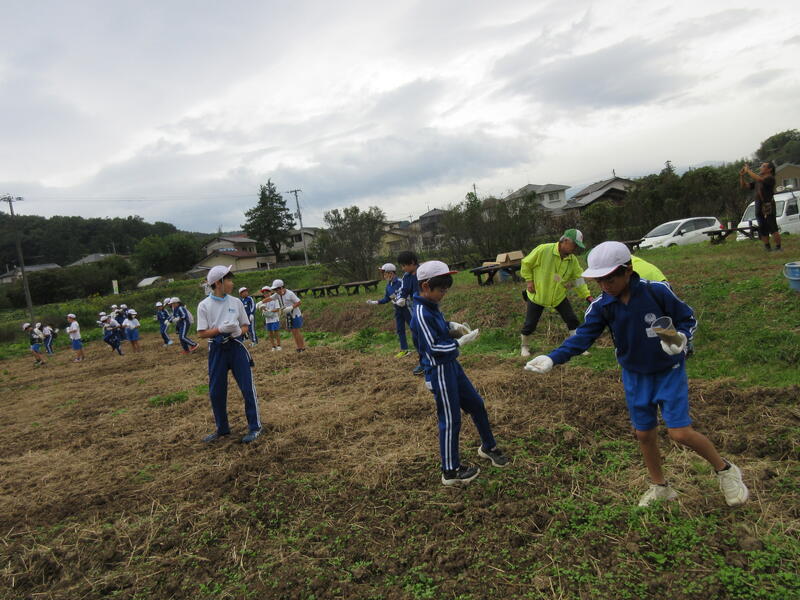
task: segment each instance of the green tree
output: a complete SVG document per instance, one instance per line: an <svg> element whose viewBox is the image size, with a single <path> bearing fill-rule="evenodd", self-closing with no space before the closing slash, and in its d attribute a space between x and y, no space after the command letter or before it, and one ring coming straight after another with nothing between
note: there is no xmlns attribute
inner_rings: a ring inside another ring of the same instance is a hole
<svg viewBox="0 0 800 600"><path fill-rule="evenodd" d="M800 132L796 129L791 129L773 135L763 141L758 149L755 153L755 157L760 161L773 161L777 165L785 163L800 163Z"/></svg>
<svg viewBox="0 0 800 600"><path fill-rule="evenodd" d="M198 239L191 235L183 233L174 233L163 237L156 235L147 236L136 244L133 258L140 271L145 275L155 275L182 272L190 269L200 258L200 245Z"/></svg>
<svg viewBox="0 0 800 600"><path fill-rule="evenodd" d="M331 269L346 277L357 279L369 279L374 272L374 258L377 254L383 236L386 223L385 214L376 206L362 212L356 205L342 210L336 209L325 213L324 220L328 227L320 232L314 242L314 251L322 262L330 265Z"/></svg>
<svg viewBox="0 0 800 600"><path fill-rule="evenodd" d="M282 244L286 244L290 238L289 231L295 227L295 221L282 196L269 178L267 184L260 186L259 199L257 205L245 213L247 221L242 227L248 236L259 241L265 246L271 248L276 258L276 262L280 260L280 249Z"/></svg>

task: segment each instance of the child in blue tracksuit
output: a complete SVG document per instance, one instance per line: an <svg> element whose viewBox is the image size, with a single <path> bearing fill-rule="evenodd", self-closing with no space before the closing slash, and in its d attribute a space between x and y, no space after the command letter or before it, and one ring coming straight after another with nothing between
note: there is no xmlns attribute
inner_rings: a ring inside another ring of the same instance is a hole
<svg viewBox="0 0 800 600"><path fill-rule="evenodd" d="M34 327L29 323L25 322L22 326L22 329L29 335L30 343L30 349L35 358L34 366L39 366L47 364L41 352L41 347L43 342L44 336L38 327Z"/></svg>
<svg viewBox="0 0 800 600"><path fill-rule="evenodd" d="M242 443L251 443L260 435L261 431L257 397L252 374L253 362L243 342L250 324L250 320L241 301L229 294L233 288L233 275L230 271L231 267L215 266L208 272L207 281L212 288L212 293L200 302L197 311L198 336L210 340L208 361L209 383L209 394L216 427L214 432L205 437L203 441L209 443L230 434L227 410L227 395L228 371L231 371L243 396L249 431L242 439Z"/></svg>
<svg viewBox="0 0 800 600"><path fill-rule="evenodd" d="M399 253L397 259L404 274L401 281L401 285L395 305L401 308L405 308L411 313L413 309L412 306L414 297L419 291L418 279L416 273L417 269L419 265L418 258L414 252L410 251L404 251ZM412 328L412 342L417 349L419 356L419 364L411 371L415 375L422 375L424 371L422 360L422 355L419 349L419 345L414 331Z"/></svg>
<svg viewBox="0 0 800 600"><path fill-rule="evenodd" d="M156 314L155 317L159 324L159 331L163 341L163 346L165 347L173 343L167 332L170 320L170 316L168 312L165 308L162 302L156 302L155 306L156 310Z"/></svg>
<svg viewBox="0 0 800 600"><path fill-rule="evenodd" d="M257 330L255 323L256 302L252 296L250 296L249 291L247 287L241 287L239 290L239 295L243 304L249 320L250 325L248 329L247 337L249 337L251 347L258 343Z"/></svg>
<svg viewBox="0 0 800 600"><path fill-rule="evenodd" d="M390 263L386 263L380 268L383 278L387 280L386 289L384 297L379 300L368 300L367 304L374 305L392 303L394 308L396 331L399 341L401 350L396 356L399 358L408 355L408 346L405 329L407 324L410 324L411 316L411 312L407 306L399 306L396 304L402 285L402 281L397 277L395 264Z"/></svg>
<svg viewBox="0 0 800 600"><path fill-rule="evenodd" d="M743 482L739 468L721 457L710 440L692 428L688 400L688 383L685 367L685 351L696 327L696 321L691 308L680 300L666 284L642 279L633 271L630 252L625 244L618 242L604 242L592 250L588 257L589 267L581 276L595 279L603 291L602 296L591 304L586 313L584 323L558 348L548 355L540 355L529 361L525 368L533 372L544 373L587 350L606 327L610 329L616 350L616 357L622 368L622 377L629 413L652 484L639 501L639 506L646 506L657 500L673 500L677 495L664 478L658 446L657 421L659 408L671 439L692 449L712 464L728 506L739 506L748 500L749 492ZM662 317L670 317L674 330L664 326Z"/></svg>
<svg viewBox="0 0 800 600"><path fill-rule="evenodd" d="M113 318L107 315L103 314L97 322L104 331L103 341L109 345L112 351L116 351L120 356L124 355L121 349L121 335L120 331L121 325Z"/></svg>
<svg viewBox="0 0 800 600"><path fill-rule="evenodd" d="M48 355L53 355L54 351L52 346L54 338L55 331L53 327L49 324L45 324L42 330L44 337L44 346L45 350Z"/></svg>
<svg viewBox="0 0 800 600"><path fill-rule="evenodd" d="M188 354L197 350L198 344L188 337L188 332L192 322L192 318L188 310L183 304L178 297L174 297L169 300L173 310L172 322L176 323L176 331L178 335L180 343L183 349L181 354Z"/></svg>
<svg viewBox="0 0 800 600"><path fill-rule="evenodd" d="M461 423L461 410L470 415L482 440L477 454L499 468L507 465L509 461L497 447L494 439L483 399L471 383L457 360L460 346L476 340L479 330L470 331L465 325L446 321L439 309L439 304L452 284L452 273L442 261L429 261L419 266L416 273L420 283L420 293L415 296L411 327L412 332L416 333L423 365L426 385L435 397L438 421L442 476L442 484L447 485L465 485L474 479L480 472L479 468L461 463L459 453L459 438Z"/></svg>

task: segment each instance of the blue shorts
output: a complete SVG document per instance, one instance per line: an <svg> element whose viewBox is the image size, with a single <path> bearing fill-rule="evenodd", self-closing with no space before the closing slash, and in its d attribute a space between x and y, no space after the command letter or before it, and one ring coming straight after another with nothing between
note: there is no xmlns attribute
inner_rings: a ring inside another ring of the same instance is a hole
<svg viewBox="0 0 800 600"><path fill-rule="evenodd" d="M71 348L74 350L81 350L83 347L82 341L79 339L75 340L71 340Z"/></svg>
<svg viewBox="0 0 800 600"><path fill-rule="evenodd" d="M30 347L31 350L38 353L40 350L41 344L37 343L38 344L32 344Z"/></svg>
<svg viewBox="0 0 800 600"><path fill-rule="evenodd" d="M302 328L303 324L303 320L302 316L296 316L298 317L293 317L291 321L291 329L298 329Z"/></svg>
<svg viewBox="0 0 800 600"><path fill-rule="evenodd" d="M128 329L127 332L127 337L129 341L138 341L139 339L139 330L137 329Z"/></svg>
<svg viewBox="0 0 800 600"><path fill-rule="evenodd" d="M659 407L663 420L668 428L688 427L692 422L689 414L688 391L688 380L685 368L685 363L681 362L668 370L650 374L637 373L622 369L622 377L630 419L635 429L641 431L648 431L656 427Z"/></svg>
<svg viewBox="0 0 800 600"><path fill-rule="evenodd" d="M265 327L267 331L278 331L280 327L280 323L277 321L273 322L269 322L265 324Z"/></svg>

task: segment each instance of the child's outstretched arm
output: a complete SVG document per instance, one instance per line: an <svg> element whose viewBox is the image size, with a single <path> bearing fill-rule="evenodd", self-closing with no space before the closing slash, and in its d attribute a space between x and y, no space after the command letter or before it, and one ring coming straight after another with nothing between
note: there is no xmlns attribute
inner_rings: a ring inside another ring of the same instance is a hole
<svg viewBox="0 0 800 600"><path fill-rule="evenodd" d="M535 357L525 365L525 369L535 372L542 373L549 371L555 364L564 364L574 356L579 355L588 350L597 338L601 335L607 324L602 314L602 310L599 306L600 301L594 301L586 311L584 323L577 328L575 335L569 337L557 348L547 355L542 355Z"/></svg>

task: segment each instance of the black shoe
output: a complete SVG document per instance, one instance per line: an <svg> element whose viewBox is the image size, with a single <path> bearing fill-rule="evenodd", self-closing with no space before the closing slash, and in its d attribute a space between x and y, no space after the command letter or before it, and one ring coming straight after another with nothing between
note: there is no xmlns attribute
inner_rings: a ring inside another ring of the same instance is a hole
<svg viewBox="0 0 800 600"><path fill-rule="evenodd" d="M225 436L229 436L229 433L220 433L216 431L204 437L202 441L207 444L216 441Z"/></svg>
<svg viewBox="0 0 800 600"><path fill-rule="evenodd" d="M262 429L252 430L242 438L241 442L245 444L251 443L260 436Z"/></svg>
<svg viewBox="0 0 800 600"><path fill-rule="evenodd" d="M412 374L416 376L420 376L424 374L424 369L422 365L418 365L413 369Z"/></svg>
<svg viewBox="0 0 800 600"><path fill-rule="evenodd" d="M461 486L466 485L478 476L481 470L477 467L462 465L456 469L452 470L443 471L441 479L443 484L447 486Z"/></svg>
<svg viewBox="0 0 800 600"><path fill-rule="evenodd" d="M509 464L509 460L497 446L490 450L485 450L483 446L479 446L477 453L482 458L490 460L493 466L502 468Z"/></svg>

